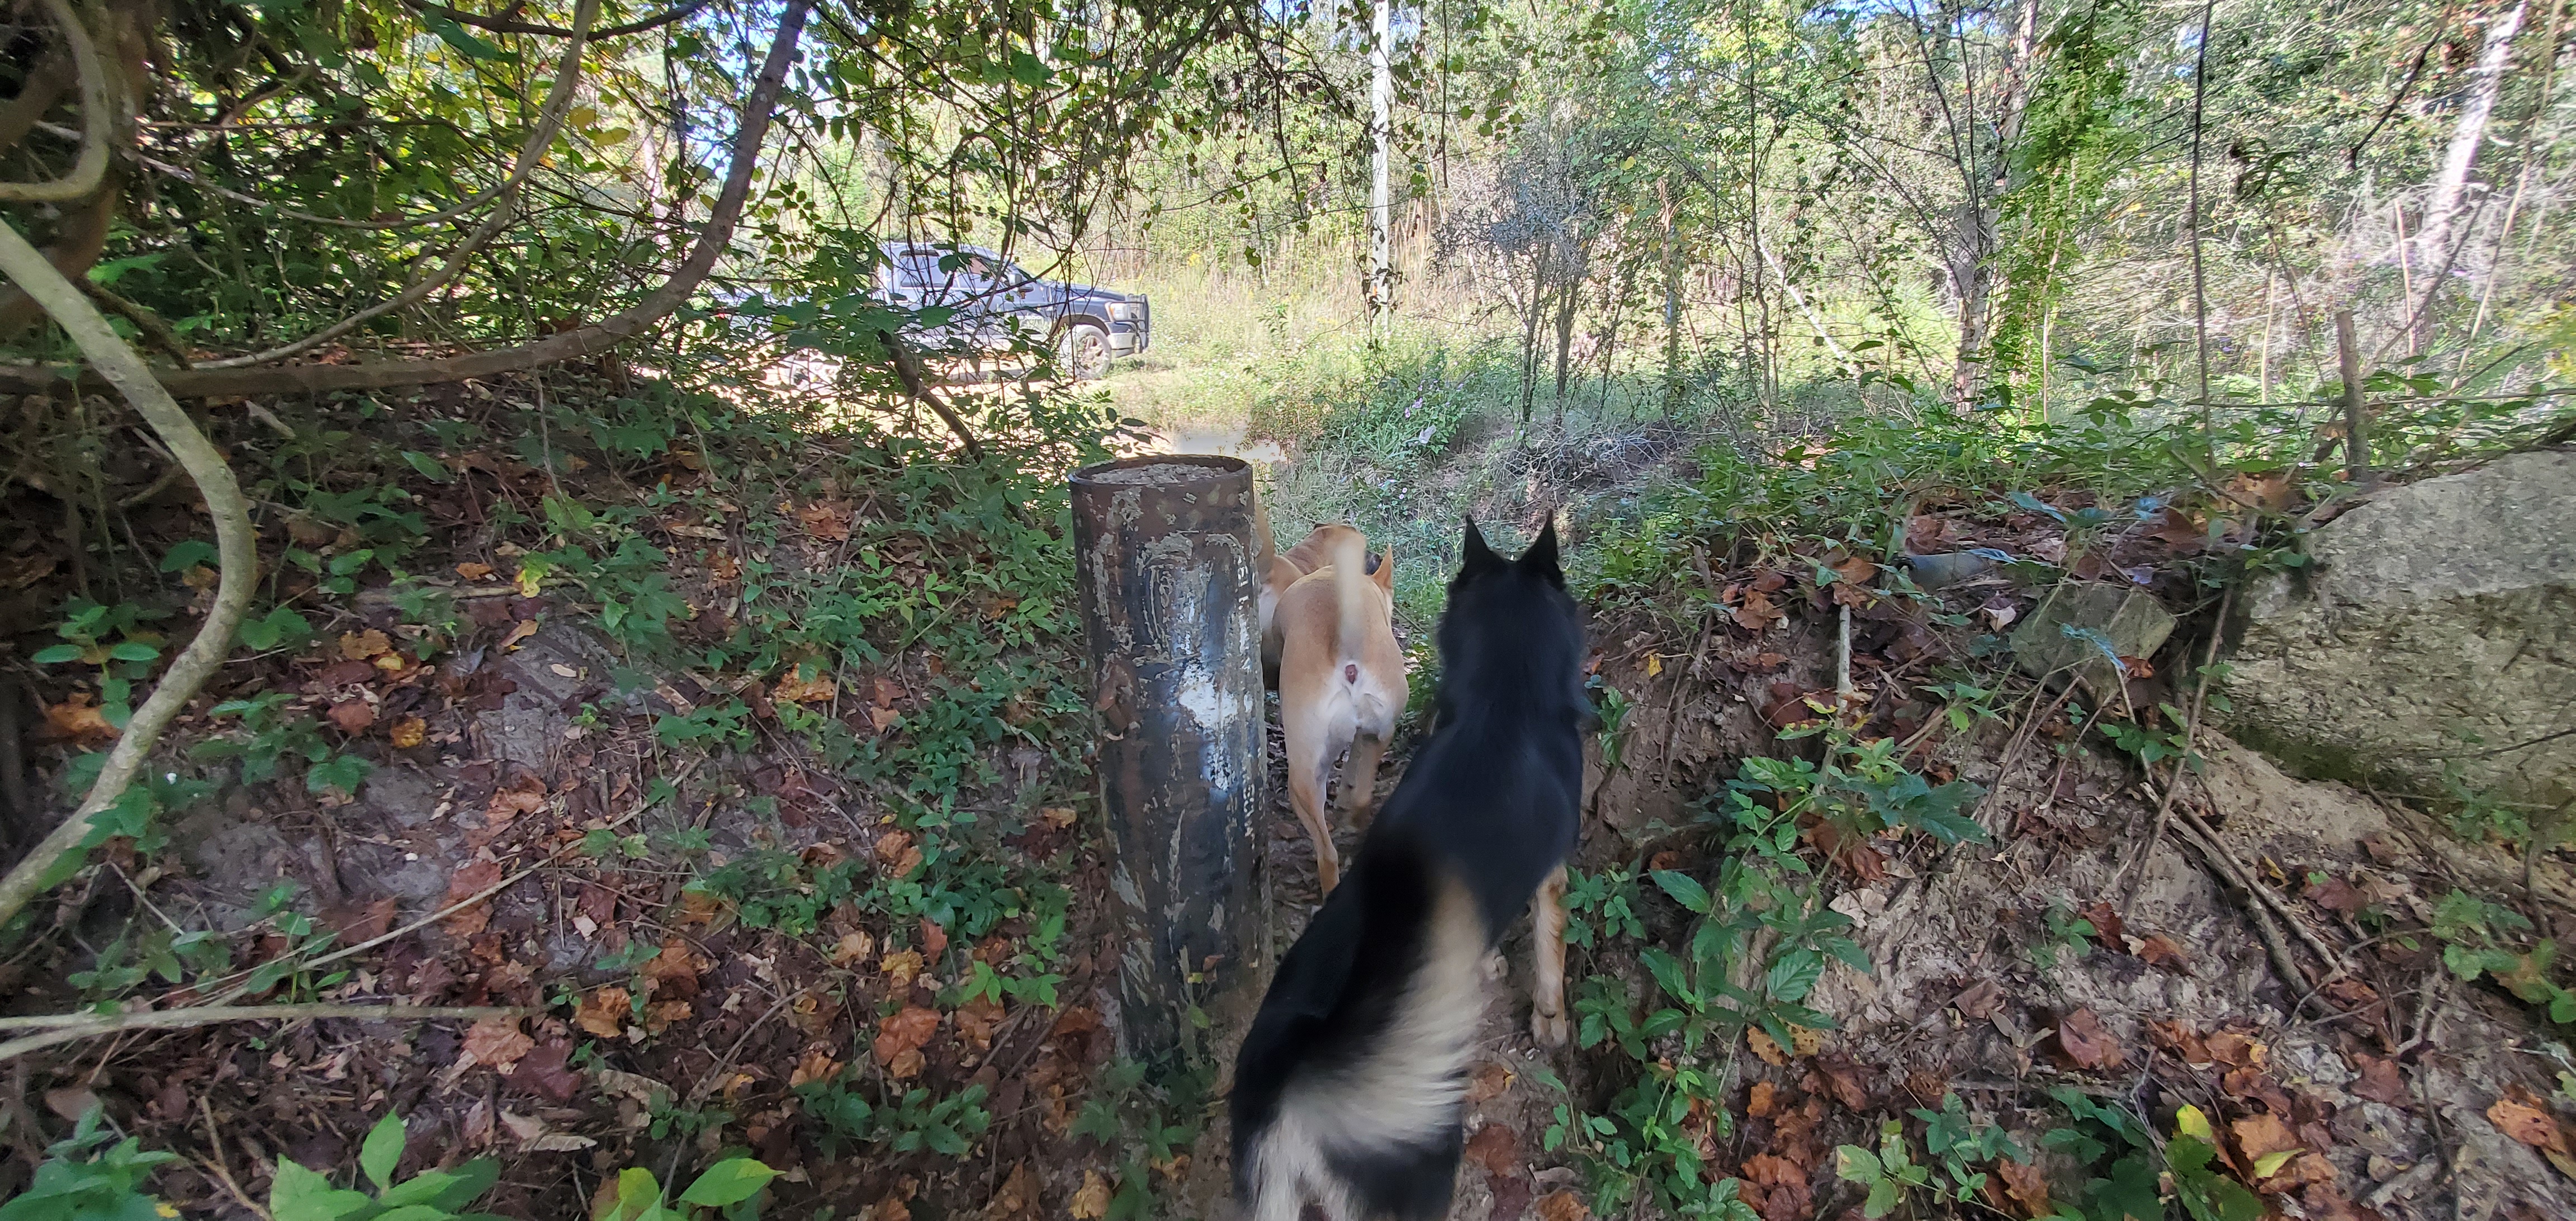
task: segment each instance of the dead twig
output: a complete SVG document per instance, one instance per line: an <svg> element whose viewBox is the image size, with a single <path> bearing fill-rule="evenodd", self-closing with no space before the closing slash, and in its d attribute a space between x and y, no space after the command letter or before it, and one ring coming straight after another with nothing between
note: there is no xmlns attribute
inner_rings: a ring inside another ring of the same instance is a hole
<svg viewBox="0 0 2576 1221"><path fill-rule="evenodd" d="M181 1009L137 1011L104 1016L92 1013L35 1016L0 1019L0 1029L37 1029L41 1032L0 1043L0 1062L66 1042L142 1029L180 1029L238 1021L291 1020L334 1018L371 1021L456 1019L460 1020L528 1016L540 1010L511 1007L450 1007L340 1003L310 1003L260 1006L205 1006Z"/></svg>
<svg viewBox="0 0 2576 1221"><path fill-rule="evenodd" d="M929 406L957 438L970 459L980 462L985 455L981 445L952 407L930 389L915 354L890 330L878 330L877 337L888 353L895 372L910 397Z"/></svg>
<svg viewBox="0 0 2576 1221"><path fill-rule="evenodd" d="M228 1159L223 1150L220 1136L209 1101L201 1094L198 1100L212 1151L212 1157L202 1161L235 1200L263 1221L274 1221L269 1210L245 1193L228 1170Z"/></svg>
<svg viewBox="0 0 2576 1221"><path fill-rule="evenodd" d="M2134 903L2136 885L2143 879L2145 865L2152 857L2166 832L2174 802L2196 748L2196 733L2209 683L2208 674L2223 636L2234 590L2231 586L2222 595L2217 619L2206 648L2184 727L2184 749L2158 803L2155 823L2145 846L2123 867L2122 906L2124 910Z"/></svg>

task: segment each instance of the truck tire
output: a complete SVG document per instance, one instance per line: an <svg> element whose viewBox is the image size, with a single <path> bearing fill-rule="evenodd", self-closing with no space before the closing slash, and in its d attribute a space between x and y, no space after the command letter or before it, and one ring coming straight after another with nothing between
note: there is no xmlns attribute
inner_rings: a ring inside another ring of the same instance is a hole
<svg viewBox="0 0 2576 1221"><path fill-rule="evenodd" d="M1059 363L1067 380L1079 382L1095 380L1106 375L1113 359L1107 331L1090 322L1076 322L1066 327L1060 334L1058 345Z"/></svg>

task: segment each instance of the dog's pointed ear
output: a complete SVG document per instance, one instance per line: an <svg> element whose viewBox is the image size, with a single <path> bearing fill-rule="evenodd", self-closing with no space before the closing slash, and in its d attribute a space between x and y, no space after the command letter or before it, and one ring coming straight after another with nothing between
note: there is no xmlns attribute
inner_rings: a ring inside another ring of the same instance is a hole
<svg viewBox="0 0 2576 1221"><path fill-rule="evenodd" d="M1490 548L1471 516L1465 521L1459 577L1463 579L1487 571L1503 567L1506 562Z"/></svg>
<svg viewBox="0 0 2576 1221"><path fill-rule="evenodd" d="M1516 562L1523 569L1562 583L1562 574L1559 562L1559 547L1552 514L1538 537Z"/></svg>

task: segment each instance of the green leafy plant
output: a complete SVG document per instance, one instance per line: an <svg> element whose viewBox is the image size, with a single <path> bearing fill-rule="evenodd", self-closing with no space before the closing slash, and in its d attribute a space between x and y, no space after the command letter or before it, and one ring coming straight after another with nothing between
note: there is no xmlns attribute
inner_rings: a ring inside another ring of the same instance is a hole
<svg viewBox="0 0 2576 1221"><path fill-rule="evenodd" d="M30 660L40 665L79 663L97 668L100 718L121 731L131 718L133 685L148 678L161 655L164 637L143 627L145 620L160 616L133 603L101 604L85 598L73 598L65 604L65 617L54 629L63 642L38 650Z"/></svg>
<svg viewBox="0 0 2576 1221"><path fill-rule="evenodd" d="M105 1126L102 1109L94 1103L81 1114L71 1135L49 1147L28 1188L0 1207L0 1221L157 1221L178 1216L178 1211L142 1190L155 1167L178 1159L174 1153L143 1150L137 1137L119 1138Z"/></svg>
<svg viewBox="0 0 2576 1221"><path fill-rule="evenodd" d="M779 1172L750 1157L733 1157L719 1161L700 1173L675 1201L665 1201L665 1190L650 1170L629 1167L618 1174L616 1192L597 1201L592 1212L592 1221L687 1221L713 1210L730 1219L757 1216L757 1196Z"/></svg>
<svg viewBox="0 0 2576 1221"><path fill-rule="evenodd" d="M241 781L255 784L275 777L284 764L301 759L306 788L317 793L330 788L355 795L374 765L359 755L334 752L322 735L317 720L291 707L296 697L290 692L273 691L222 702L210 709L210 716L236 721L237 728L225 736L207 738L191 748L191 757L207 760L238 759Z"/></svg>
<svg viewBox="0 0 2576 1221"><path fill-rule="evenodd" d="M469 1160L447 1170L432 1169L396 1182L395 1175L406 1145L407 1122L398 1114L389 1112L370 1129L361 1146L358 1164L370 1191L334 1187L328 1177L281 1155L267 1204L274 1221L494 1221L488 1215L462 1212L498 1180L500 1164L489 1158Z"/></svg>
<svg viewBox="0 0 2576 1221"><path fill-rule="evenodd" d="M2519 999L2542 1009L2553 1023L2576 1023L2576 992L2551 979L2558 949L2553 938L2525 938L2533 929L2531 921L2513 909L2454 889L2436 904L2431 932L2443 944L2442 959L2447 970L2465 982L2487 977Z"/></svg>

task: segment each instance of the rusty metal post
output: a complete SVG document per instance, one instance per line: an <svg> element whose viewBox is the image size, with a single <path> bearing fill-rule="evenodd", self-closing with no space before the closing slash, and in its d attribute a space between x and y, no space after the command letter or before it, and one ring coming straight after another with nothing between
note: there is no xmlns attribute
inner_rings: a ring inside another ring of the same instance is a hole
<svg viewBox="0 0 2576 1221"><path fill-rule="evenodd" d="M1253 887L1263 770L1264 721L1253 560L1253 492L1249 466L1235 457L1159 455L1088 466L1070 477L1080 601L1093 670L1101 739L1097 756L1101 795L1114 840L1111 881L1126 943L1119 974L1121 1050L1149 1062L1200 1051L1193 1014L1219 973L1238 964L1258 927Z"/></svg>

